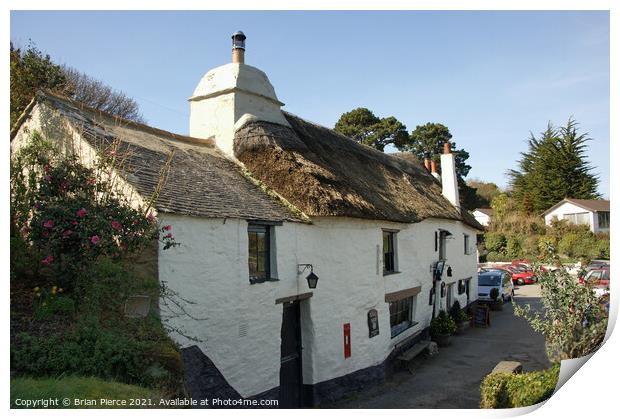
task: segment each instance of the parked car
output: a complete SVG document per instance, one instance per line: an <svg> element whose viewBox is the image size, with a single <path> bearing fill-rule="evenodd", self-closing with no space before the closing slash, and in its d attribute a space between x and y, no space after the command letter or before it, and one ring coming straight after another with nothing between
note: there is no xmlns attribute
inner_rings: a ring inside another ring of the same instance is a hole
<svg viewBox="0 0 620 419"><path fill-rule="evenodd" d="M515 265L523 268L527 270L528 271L533 272L533 270L532 263L528 260L514 260L513 262L512 260L512 265ZM547 268L541 265L540 267L539 267L542 272L548 272Z"/></svg>
<svg viewBox="0 0 620 419"><path fill-rule="evenodd" d="M537 279L535 275L531 270L529 271L526 269L517 265L503 265L494 267L496 269L500 269L511 273L512 280L515 285L533 284L537 282Z"/></svg>
<svg viewBox="0 0 620 419"><path fill-rule="evenodd" d="M609 267L602 267L589 270L584 276L579 278L579 282L582 284L588 283L592 283L593 286L597 295L601 296L606 294L609 292L610 278L610 272Z"/></svg>
<svg viewBox="0 0 620 419"><path fill-rule="evenodd" d="M491 271L483 272L478 275L478 299L481 301L486 301L491 302L492 300L490 296L492 288L498 289L500 299L498 300L503 303L508 300L511 300L514 295L514 286L510 272L499 270L493 270Z"/></svg>

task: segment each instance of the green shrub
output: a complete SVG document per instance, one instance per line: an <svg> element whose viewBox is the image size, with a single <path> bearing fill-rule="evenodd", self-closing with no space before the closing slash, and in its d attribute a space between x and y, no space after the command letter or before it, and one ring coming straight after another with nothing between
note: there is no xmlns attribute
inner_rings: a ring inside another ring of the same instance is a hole
<svg viewBox="0 0 620 419"><path fill-rule="evenodd" d="M463 309L462 309L458 300L456 300L450 309L450 316L454 321L456 324L461 323L467 321L469 318Z"/></svg>
<svg viewBox="0 0 620 419"><path fill-rule="evenodd" d="M484 234L485 245L489 252L489 253L493 252L500 253L504 253L506 246L506 238L504 234L500 232L488 232Z"/></svg>
<svg viewBox="0 0 620 419"><path fill-rule="evenodd" d="M541 402L548 399L553 394L558 381L560 365L555 363L550 369L520 374L502 373L496 373L487 375L481 384L481 397L480 408L510 408L530 406Z"/></svg>
<svg viewBox="0 0 620 419"><path fill-rule="evenodd" d="M99 400L103 399L112 400L122 400L139 399L152 400L152 403L158 403L162 395L159 391L148 388L144 388L112 381L107 381L92 377L71 377L38 379L32 378L19 378L11 379L10 390L11 408L25 408L25 406L16 404L16 399L27 400L46 400L55 399L62 400L66 398L72 401L76 399L85 400ZM99 408L103 406L76 406L72 404L68 408L82 408L87 407ZM142 406L130 406L128 401L125 408L140 407ZM37 406L43 409L44 406Z"/></svg>
<svg viewBox="0 0 620 419"><path fill-rule="evenodd" d="M445 335L452 335L456 330L456 325L453 319L443 310L441 310L436 318L431 320L430 328L430 332L432 336Z"/></svg>
<svg viewBox="0 0 620 419"><path fill-rule="evenodd" d="M506 244L506 255L511 259L517 259L522 257L523 253L522 244L523 240L520 235L512 235L507 237Z"/></svg>
<svg viewBox="0 0 620 419"><path fill-rule="evenodd" d="M493 262L504 261L508 260L508 257L502 253L494 252L489 252L486 256L486 261L489 262Z"/></svg>

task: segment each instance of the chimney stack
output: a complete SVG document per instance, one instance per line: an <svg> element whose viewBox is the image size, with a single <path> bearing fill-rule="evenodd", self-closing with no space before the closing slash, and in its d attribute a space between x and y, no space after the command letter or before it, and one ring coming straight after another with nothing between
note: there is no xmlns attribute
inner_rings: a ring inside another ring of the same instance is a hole
<svg viewBox="0 0 620 419"><path fill-rule="evenodd" d="M456 172L455 160L454 156L451 152L451 147L449 141L444 144L444 152L441 156L442 180L442 193L445 198L452 203L452 205L460 209L459 193Z"/></svg>
<svg viewBox="0 0 620 419"><path fill-rule="evenodd" d="M435 160L431 159L430 161L431 169L431 173L437 180L441 181L441 178L437 171L437 168Z"/></svg>
<svg viewBox="0 0 620 419"><path fill-rule="evenodd" d="M424 160L424 165L426 169L426 170L430 172L431 169L430 164L430 159L427 157L425 157Z"/></svg>
<svg viewBox="0 0 620 419"><path fill-rule="evenodd" d="M242 31L236 31L232 36L232 63L244 64L245 41L246 37Z"/></svg>

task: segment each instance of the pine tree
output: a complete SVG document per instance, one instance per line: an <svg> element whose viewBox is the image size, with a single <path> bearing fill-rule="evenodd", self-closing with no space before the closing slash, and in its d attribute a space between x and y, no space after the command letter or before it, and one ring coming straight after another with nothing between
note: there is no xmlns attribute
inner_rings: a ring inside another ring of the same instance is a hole
<svg viewBox="0 0 620 419"><path fill-rule="evenodd" d="M600 197L597 191L598 177L590 172L594 169L587 161L585 155L589 138L587 133L578 134L578 123L571 118L565 127L555 127L550 123L545 131L537 139L532 133L528 143L528 151L523 154L518 164L519 170L510 170L508 174L510 179L510 183L514 196L523 212L541 212L549 208L564 198L587 199L595 199Z"/></svg>

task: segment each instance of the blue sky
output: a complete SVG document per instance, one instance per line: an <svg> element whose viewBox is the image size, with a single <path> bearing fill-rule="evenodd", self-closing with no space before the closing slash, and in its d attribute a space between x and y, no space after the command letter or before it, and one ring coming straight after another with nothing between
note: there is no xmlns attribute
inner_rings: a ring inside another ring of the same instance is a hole
<svg viewBox="0 0 620 419"><path fill-rule="evenodd" d="M136 98L149 125L184 134L188 133L188 98L204 72L230 61L230 34L239 28L247 34L246 63L266 71L287 111L331 128L342 113L363 105L379 116L395 116L411 130L420 123L440 122L448 126L458 146L470 151L471 177L507 186L506 170L514 167L531 132L540 133L550 121L559 126L573 116L590 136L589 158L601 180L599 191L609 197L610 132L609 93L609 12L565 11L537 12L376 12L143 12L11 12L11 39L19 45L27 45L29 38L58 62L66 63Z"/></svg>

